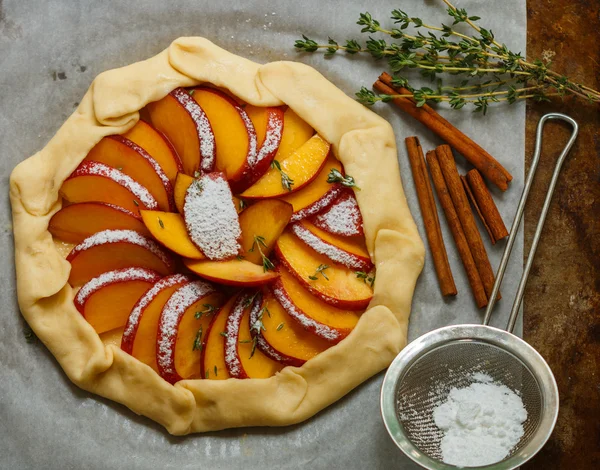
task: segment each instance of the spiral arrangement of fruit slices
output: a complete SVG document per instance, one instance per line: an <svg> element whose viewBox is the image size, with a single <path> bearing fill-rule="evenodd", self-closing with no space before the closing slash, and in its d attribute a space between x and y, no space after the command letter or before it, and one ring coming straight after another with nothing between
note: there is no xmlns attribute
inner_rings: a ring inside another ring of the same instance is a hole
<svg viewBox="0 0 600 470"><path fill-rule="evenodd" d="M183 379L267 378L288 365L299 366L349 335L372 297L375 272L363 239L362 218L352 190L330 174L344 175L341 164L333 157L329 144L287 107L257 107L246 104L223 91L207 87L179 88L140 111L141 120L126 134L103 137L60 188L64 207L50 219L49 230L57 241L74 245L66 258L71 264L69 282L77 291L73 304L99 334L119 337L122 350L149 366L171 384Z"/></svg>

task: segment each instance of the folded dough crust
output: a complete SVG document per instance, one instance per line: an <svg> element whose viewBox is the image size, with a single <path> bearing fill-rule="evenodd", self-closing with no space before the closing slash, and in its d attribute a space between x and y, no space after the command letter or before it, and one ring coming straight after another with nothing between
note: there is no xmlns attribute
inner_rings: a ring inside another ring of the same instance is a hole
<svg viewBox="0 0 600 470"><path fill-rule="evenodd" d="M394 357L406 344L411 302L416 280L423 267L424 248L407 205L400 178L395 140L390 124L349 97L309 66L292 62L277 62L261 65L229 53L203 38L177 38L170 47L153 58L98 75L75 112L71 115L44 149L19 164L10 175L10 195L12 203L18 297L21 312L40 340L52 352L72 382L84 389L115 401L163 425L170 433L178 435L247 426L281 426L297 423L311 417L390 364ZM60 255L47 228L50 217L61 208L59 187L102 136L127 132L139 119L138 110L150 102L159 100L176 87L192 86L206 82L229 90L245 101L258 106L288 105L333 145L334 153L362 190L355 192L363 217L367 246L378 271L373 300L348 338L299 367L288 367L269 379L186 380L170 386L150 368L114 346L106 346L73 305L73 291L67 282L71 265Z"/></svg>

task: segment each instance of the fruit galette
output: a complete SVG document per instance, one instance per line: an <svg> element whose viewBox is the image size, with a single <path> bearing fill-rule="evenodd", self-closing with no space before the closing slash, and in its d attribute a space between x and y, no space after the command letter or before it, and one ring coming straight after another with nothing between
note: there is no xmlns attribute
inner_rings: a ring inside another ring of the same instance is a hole
<svg viewBox="0 0 600 470"><path fill-rule="evenodd" d="M405 343L412 291L423 262L423 249L401 189L394 138L390 125L343 94L311 68L296 63L255 64L227 52L200 38L181 38L153 59L99 75L77 109L44 150L17 166L11 177L19 303L25 318L74 382L86 389L115 400L163 424L171 433L182 434L237 426L290 424L306 419L388 365Z"/></svg>

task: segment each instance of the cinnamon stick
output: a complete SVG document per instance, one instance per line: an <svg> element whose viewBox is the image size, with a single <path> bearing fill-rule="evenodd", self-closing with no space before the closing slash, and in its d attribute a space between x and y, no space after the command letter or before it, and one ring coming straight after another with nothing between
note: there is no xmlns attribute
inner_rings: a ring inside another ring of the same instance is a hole
<svg viewBox="0 0 600 470"><path fill-rule="evenodd" d="M453 296L457 295L457 290L449 263L447 253L442 234L434 198L426 167L422 149L418 137L407 137L405 141L420 207L431 252L435 269L440 287L443 296Z"/></svg>
<svg viewBox="0 0 600 470"><path fill-rule="evenodd" d="M468 198L471 204L474 209L487 232L493 245L495 246L496 240L485 218L482 213L478 204L475 198L465 175L460 175L460 178Z"/></svg>
<svg viewBox="0 0 600 470"><path fill-rule="evenodd" d="M392 100L396 105L405 112L421 122L460 153L488 179L504 191L508 188L508 184L512 179L512 175L495 159L487 152L467 136L442 117L427 104L417 108L415 100L409 97L403 97ZM379 92L392 95L397 94L411 94L406 88L392 86L392 76L384 72L380 76L374 87Z"/></svg>
<svg viewBox="0 0 600 470"><path fill-rule="evenodd" d="M457 213L479 273L485 289L486 295L490 297L494 283L494 274L481 237L479 232L457 169L451 149L448 145L443 145L436 148L436 153L439 164L451 198Z"/></svg>
<svg viewBox="0 0 600 470"><path fill-rule="evenodd" d="M496 205L480 173L475 168L467 173L466 179L471 190L485 222L493 236L494 240L500 240L508 236L508 231L504 223Z"/></svg>
<svg viewBox="0 0 600 470"><path fill-rule="evenodd" d="M435 151L429 151L427 154L427 161L434 186L452 234L463 265L477 305L480 308L487 305L488 299L480 276L461 224L451 198L439 164L437 155Z"/></svg>

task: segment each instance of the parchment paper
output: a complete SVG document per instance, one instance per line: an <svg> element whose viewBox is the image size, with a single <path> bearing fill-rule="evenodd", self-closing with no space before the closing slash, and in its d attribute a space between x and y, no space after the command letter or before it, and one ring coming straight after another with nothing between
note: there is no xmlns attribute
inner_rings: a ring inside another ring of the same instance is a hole
<svg viewBox="0 0 600 470"><path fill-rule="evenodd" d="M385 25L391 9L400 8L433 24L450 21L441 0L412 0L375 2L306 0L299 2L176 0L126 1L60 0L46 1L0 0L0 168L2 176L1 269L2 327L0 331L0 467L8 469L42 468L49 469L138 469L155 468L250 469L280 468L409 469L417 468L397 450L385 432L379 413L380 374L308 422L287 428L246 429L177 438L169 436L162 428L120 406L82 391L72 385L42 344L25 342L24 324L16 303L8 183L9 172L19 162L43 147L72 111L97 73L150 57L165 48L177 36L203 35L226 49L257 61L299 60L315 66L330 80L351 95L362 85L370 87L386 64L340 56L325 61L322 56L298 55L291 46L302 32L315 39L361 37L356 21L359 13L368 10ZM494 191L501 213L509 226L522 188L524 151L524 106L519 104L491 111L485 118L467 111L442 113L503 163L515 178L506 194ZM410 327L410 339L437 327L464 322L481 322L482 312L476 310L456 249L440 212L452 267L460 294L455 300L442 300L429 254L416 290ZM515 51L525 52L526 30L525 2L521 0L490 1L460 0L459 5L478 17ZM403 183L421 234L425 236L404 146L405 136L418 135L425 150L442 143L424 127L385 104L374 109L395 125ZM494 325L504 326L522 266L522 240L519 236L503 289L504 298L497 307ZM495 268L505 243L492 247L483 235Z"/></svg>

